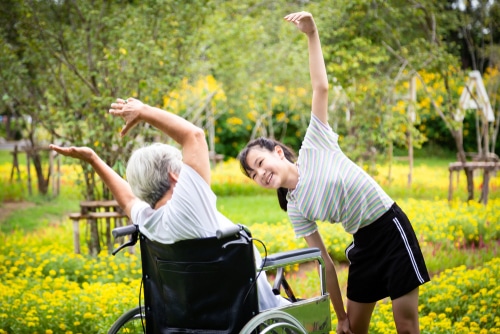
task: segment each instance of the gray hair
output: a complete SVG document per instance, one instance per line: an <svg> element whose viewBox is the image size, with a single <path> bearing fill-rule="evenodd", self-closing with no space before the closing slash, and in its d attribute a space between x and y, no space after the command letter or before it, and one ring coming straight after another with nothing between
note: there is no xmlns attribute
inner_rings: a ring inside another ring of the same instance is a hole
<svg viewBox="0 0 500 334"><path fill-rule="evenodd" d="M182 155L180 150L170 145L159 143L155 143L136 150L132 154L127 164L126 173L126 177L135 196L149 204L153 208L171 187L171 181L169 173L179 174L182 167Z"/></svg>

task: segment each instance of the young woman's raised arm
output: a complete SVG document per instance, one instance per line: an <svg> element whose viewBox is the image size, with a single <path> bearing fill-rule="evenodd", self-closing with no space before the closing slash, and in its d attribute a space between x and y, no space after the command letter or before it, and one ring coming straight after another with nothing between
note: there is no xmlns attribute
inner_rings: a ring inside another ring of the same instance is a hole
<svg viewBox="0 0 500 334"><path fill-rule="evenodd" d="M126 123L120 134L123 136L131 129L141 121L145 121L155 127L169 136L182 146L183 158L183 162L191 167L210 185L210 165L208 147L205 137L204 131L190 122L179 116L161 109L149 106L134 98L130 98L126 100L117 99L117 103L113 103L109 112L113 115L122 117Z"/></svg>
<svg viewBox="0 0 500 334"><path fill-rule="evenodd" d="M285 20L294 23L301 32L305 33L308 39L309 61L309 65L312 88L312 114L319 118L319 120L325 124L328 122L328 82L324 60L318 30L311 14L307 12L297 12L285 16Z"/></svg>

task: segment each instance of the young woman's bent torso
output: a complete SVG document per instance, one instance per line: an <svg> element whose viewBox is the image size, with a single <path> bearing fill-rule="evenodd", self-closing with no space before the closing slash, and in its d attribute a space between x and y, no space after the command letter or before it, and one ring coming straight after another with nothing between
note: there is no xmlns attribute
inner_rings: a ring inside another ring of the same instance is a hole
<svg viewBox="0 0 500 334"><path fill-rule="evenodd" d="M366 172L354 163L343 153L338 144L338 135L328 126L323 123L313 115L300 150L297 165L299 173L299 180L296 188L288 192L287 198L288 202L287 211L294 228L297 237L307 236L317 230L316 221L328 221L332 223L341 223L347 233L355 234L359 229L372 223L390 209L394 202Z"/></svg>

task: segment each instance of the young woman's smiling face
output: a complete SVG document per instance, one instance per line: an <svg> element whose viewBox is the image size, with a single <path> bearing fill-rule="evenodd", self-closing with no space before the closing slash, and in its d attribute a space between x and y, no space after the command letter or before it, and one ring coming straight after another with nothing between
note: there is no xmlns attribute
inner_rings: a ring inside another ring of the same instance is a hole
<svg viewBox="0 0 500 334"><path fill-rule="evenodd" d="M274 151L270 151L264 148L256 147L252 147L247 154L246 161L251 169L247 171L250 178L251 178L259 185L265 188L273 189L277 189L284 186L286 179L285 173L287 166L289 163L285 158L282 149L277 145Z"/></svg>

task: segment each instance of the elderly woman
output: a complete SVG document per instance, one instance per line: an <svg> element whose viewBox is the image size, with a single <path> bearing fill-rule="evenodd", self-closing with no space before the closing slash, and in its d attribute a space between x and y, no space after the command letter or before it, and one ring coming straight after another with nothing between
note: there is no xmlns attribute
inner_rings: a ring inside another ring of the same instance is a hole
<svg viewBox="0 0 500 334"><path fill-rule="evenodd" d="M157 143L135 150L129 160L126 171L127 182L111 168L89 147L62 147L50 144L51 149L63 155L83 160L90 164L110 190L121 207L134 224L139 225L141 233L150 239L161 243L170 244L181 240L212 237L216 235L216 231L233 223L216 209L216 196L210 188L211 173L208 146L206 142L204 131L181 117L169 112L147 105L136 99L130 97L127 101L120 99L111 105L110 114L124 119L126 123L121 132L122 136L141 121L148 122L175 140L182 147L182 152L173 146ZM264 272L258 276L258 290L259 308L263 310L289 303L284 298L274 295ZM260 256L256 250L257 266L260 261Z"/></svg>

